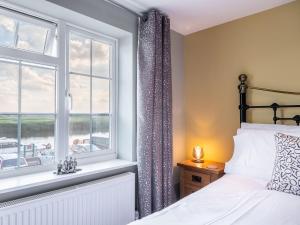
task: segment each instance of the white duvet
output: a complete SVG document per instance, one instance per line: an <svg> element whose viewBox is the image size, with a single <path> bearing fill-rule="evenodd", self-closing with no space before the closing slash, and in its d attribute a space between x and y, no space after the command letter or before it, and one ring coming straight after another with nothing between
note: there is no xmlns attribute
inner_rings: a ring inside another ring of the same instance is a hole
<svg viewBox="0 0 300 225"><path fill-rule="evenodd" d="M220 179L200 190L179 201L163 210L130 224L131 225L211 225L266 225L300 225L300 197L294 195L273 191L265 190L266 183L260 180L256 180L236 175L225 175Z"/></svg>

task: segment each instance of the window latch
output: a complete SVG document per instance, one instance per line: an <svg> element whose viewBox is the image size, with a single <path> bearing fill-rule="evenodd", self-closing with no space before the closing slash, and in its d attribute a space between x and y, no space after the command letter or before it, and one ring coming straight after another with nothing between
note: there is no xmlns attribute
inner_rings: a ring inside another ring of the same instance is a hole
<svg viewBox="0 0 300 225"><path fill-rule="evenodd" d="M68 98L68 105L69 111L71 111L73 107L73 98L71 93L69 93L67 94Z"/></svg>

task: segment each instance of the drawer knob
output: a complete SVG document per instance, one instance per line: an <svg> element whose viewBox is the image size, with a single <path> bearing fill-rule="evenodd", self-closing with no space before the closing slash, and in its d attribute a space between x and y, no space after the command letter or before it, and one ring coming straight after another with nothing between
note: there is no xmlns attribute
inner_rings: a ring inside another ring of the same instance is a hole
<svg viewBox="0 0 300 225"><path fill-rule="evenodd" d="M192 175L192 182L194 182L201 183L202 181L202 177L200 176Z"/></svg>

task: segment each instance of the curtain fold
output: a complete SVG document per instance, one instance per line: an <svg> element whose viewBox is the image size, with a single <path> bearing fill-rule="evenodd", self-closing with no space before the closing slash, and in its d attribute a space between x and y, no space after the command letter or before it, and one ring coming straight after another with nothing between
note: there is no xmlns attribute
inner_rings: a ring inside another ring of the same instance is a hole
<svg viewBox="0 0 300 225"><path fill-rule="evenodd" d="M139 209L141 217L143 217L161 209L171 204L173 200L173 196L172 173L173 165L172 153L173 149L172 142L172 92L171 69L170 36L170 19L156 10L151 10L139 19L138 56L137 100L137 145L138 171Z"/></svg>

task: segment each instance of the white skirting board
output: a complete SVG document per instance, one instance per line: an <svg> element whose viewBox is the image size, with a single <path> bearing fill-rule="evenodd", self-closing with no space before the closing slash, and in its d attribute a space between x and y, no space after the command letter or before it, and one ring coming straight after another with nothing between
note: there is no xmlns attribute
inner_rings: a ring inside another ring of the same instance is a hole
<svg viewBox="0 0 300 225"><path fill-rule="evenodd" d="M119 175L90 182L33 196L3 203L0 204L0 225L124 225L133 221L135 217L135 173L125 173Z"/></svg>

